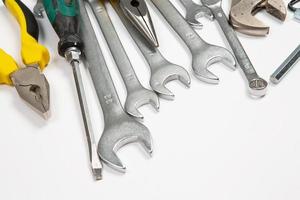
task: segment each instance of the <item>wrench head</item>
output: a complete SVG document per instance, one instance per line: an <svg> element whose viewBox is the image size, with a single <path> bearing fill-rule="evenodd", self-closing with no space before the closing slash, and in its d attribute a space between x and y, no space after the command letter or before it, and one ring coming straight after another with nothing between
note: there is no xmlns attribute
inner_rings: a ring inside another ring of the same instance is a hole
<svg viewBox="0 0 300 200"><path fill-rule="evenodd" d="M201 2L203 5L209 7L207 8L216 7L222 7L222 0L201 0Z"/></svg>
<svg viewBox="0 0 300 200"><path fill-rule="evenodd" d="M230 14L230 22L236 30L242 33L250 35L259 36L264 36L268 34L270 27L266 25L261 21L254 16L257 13L262 10L264 10L273 16L282 21L284 21L286 17L287 13L285 3L281 0L235 0L232 4Z"/></svg>
<svg viewBox="0 0 300 200"><path fill-rule="evenodd" d="M152 147L153 147L152 139L148 128L128 115L123 113L116 119L111 120L105 122L105 127L99 142L98 147L98 154L104 163L105 163L110 167L120 172L125 173L126 168L121 161L117 155L117 151L124 146L130 143L138 143L142 145L147 153L151 155L153 151Z"/></svg>
<svg viewBox="0 0 300 200"><path fill-rule="evenodd" d="M260 98L265 96L267 91L268 82L261 78L257 78L255 79L254 79L249 82L250 94L251 96L256 98Z"/></svg>
<svg viewBox="0 0 300 200"><path fill-rule="evenodd" d="M150 84L153 90L162 98L169 100L173 100L175 96L174 95L165 85L169 82L174 80L178 80L184 85L187 87L190 87L191 80L188 72L182 67L169 62L165 60L160 65L160 67L158 67L152 70L151 75Z"/></svg>
<svg viewBox="0 0 300 200"><path fill-rule="evenodd" d="M193 51L193 57L192 66L196 77L201 80L208 83L213 84L218 84L219 82L219 78L207 69L212 65L212 64L220 62L234 70L235 70L237 66L235 58L231 52L225 48L213 45L207 44L205 47L201 48L200 47L198 51Z"/></svg>
<svg viewBox="0 0 300 200"><path fill-rule="evenodd" d="M203 24L199 21L200 18L205 17L211 20L213 20L213 15L210 9L202 5L201 5L194 3L192 4L194 5L188 8L187 7L186 14L186 21L194 28L201 29L203 28Z"/></svg>
<svg viewBox="0 0 300 200"><path fill-rule="evenodd" d="M125 106L124 106L127 113L134 117L141 119L143 119L143 116L138 110L141 106L149 104L151 105L158 111L160 106L159 99L157 95L151 90L146 89L142 87L140 88L135 88L135 90L133 91L129 91L127 97L125 104Z"/></svg>

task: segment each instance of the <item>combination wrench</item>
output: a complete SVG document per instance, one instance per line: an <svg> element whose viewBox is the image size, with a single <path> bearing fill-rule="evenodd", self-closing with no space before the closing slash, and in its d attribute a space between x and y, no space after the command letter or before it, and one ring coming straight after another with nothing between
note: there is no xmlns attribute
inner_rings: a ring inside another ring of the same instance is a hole
<svg viewBox="0 0 300 200"><path fill-rule="evenodd" d="M177 33L189 48L192 54L192 64L193 70L197 78L203 81L213 84L219 83L219 78L207 69L209 66L215 63L220 62L233 69L237 68L236 67L236 62L234 57L231 52L226 49L225 48L209 44L202 39L185 20L172 4L169 0L151 0L152 2L160 12L166 20Z"/></svg>
<svg viewBox="0 0 300 200"><path fill-rule="evenodd" d="M99 142L97 151L101 159L110 167L121 172L125 172L125 167L116 154L117 151L125 145L129 143L136 142L141 143L147 153L152 154L152 140L148 128L128 115L123 109L105 61L102 52L92 25L90 20L83 0L79 0L80 11L81 15L81 27L80 36L82 37L85 47L83 52L97 95L102 108L105 126Z"/></svg>
<svg viewBox="0 0 300 200"><path fill-rule="evenodd" d="M194 28L201 29L203 28L203 24L199 22L199 20L198 19L204 16L211 20L213 20L213 15L209 8L205 7L205 6L194 3L193 0L180 0L180 1L184 6L186 10L186 15L185 17L187 22Z"/></svg>
<svg viewBox="0 0 300 200"><path fill-rule="evenodd" d="M154 92L143 87L137 77L129 59L112 23L104 5L104 1L100 0L85 0L90 6L93 12L100 27L109 47L113 57L119 70L126 87L127 91L127 98L125 104L125 109L128 113L137 118L143 118L143 116L138 110L138 108L146 104L151 104L157 111L159 108L159 101L158 97Z"/></svg>
<svg viewBox="0 0 300 200"><path fill-rule="evenodd" d="M149 66L151 70L150 85L155 92L161 97L170 100L174 99L174 94L168 89L164 86L169 82L173 80L178 80L182 83L187 87L190 87L191 80L188 72L182 67L174 64L165 59L158 49L151 46L130 22L125 17L119 5L115 0L111 0L112 5L122 21L124 25L147 61Z"/></svg>
<svg viewBox="0 0 300 200"><path fill-rule="evenodd" d="M212 12L215 18L219 24L224 34L236 57L238 63L248 81L248 85L249 89L251 95L255 97L261 97L265 96L267 89L268 83L263 78L259 77L250 60L246 53L235 32L229 23L225 13L222 8L222 0L201 0L203 5L209 8Z"/></svg>

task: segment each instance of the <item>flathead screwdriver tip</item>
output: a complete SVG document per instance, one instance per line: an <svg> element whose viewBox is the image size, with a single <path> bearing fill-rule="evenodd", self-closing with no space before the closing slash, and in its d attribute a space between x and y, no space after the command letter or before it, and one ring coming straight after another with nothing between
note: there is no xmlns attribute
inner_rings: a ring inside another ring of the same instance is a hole
<svg viewBox="0 0 300 200"><path fill-rule="evenodd" d="M95 181L99 181L102 180L102 168L93 168L92 171Z"/></svg>

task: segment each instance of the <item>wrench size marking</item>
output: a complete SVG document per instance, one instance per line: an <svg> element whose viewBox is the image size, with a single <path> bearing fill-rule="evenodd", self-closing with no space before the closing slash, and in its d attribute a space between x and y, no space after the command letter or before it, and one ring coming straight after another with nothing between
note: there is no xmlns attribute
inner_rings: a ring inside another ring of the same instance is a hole
<svg viewBox="0 0 300 200"><path fill-rule="evenodd" d="M113 103L113 99L111 94L106 95L104 96L105 102L108 106L110 104Z"/></svg>

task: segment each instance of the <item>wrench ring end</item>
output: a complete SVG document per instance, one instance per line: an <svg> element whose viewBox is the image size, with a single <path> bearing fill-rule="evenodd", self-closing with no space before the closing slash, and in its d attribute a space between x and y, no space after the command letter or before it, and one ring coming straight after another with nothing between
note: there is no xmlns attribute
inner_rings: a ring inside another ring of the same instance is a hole
<svg viewBox="0 0 300 200"><path fill-rule="evenodd" d="M250 95L257 98L261 98L265 96L267 91L268 83L268 82L261 78L257 78L252 80L249 82Z"/></svg>

